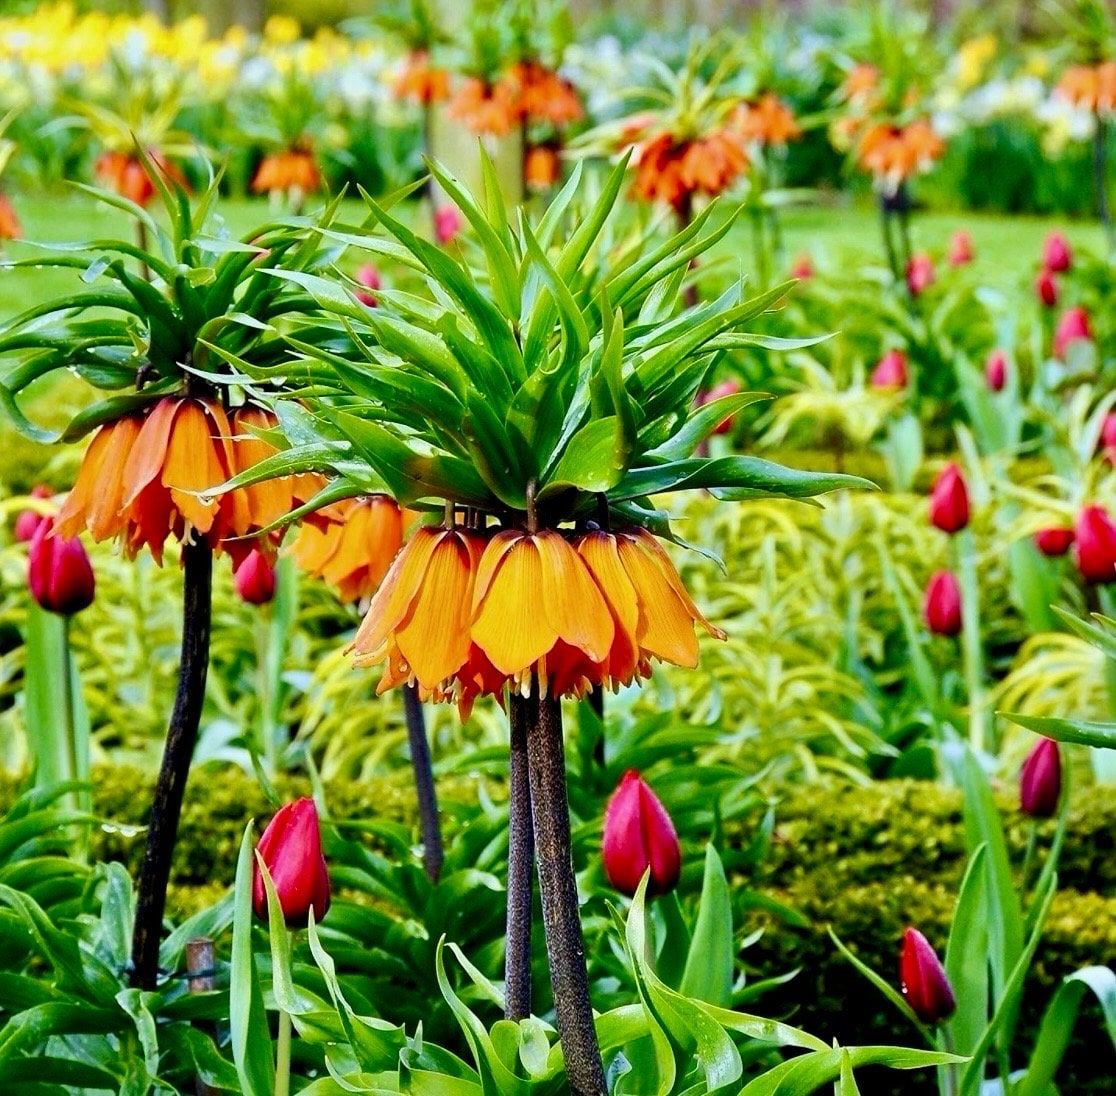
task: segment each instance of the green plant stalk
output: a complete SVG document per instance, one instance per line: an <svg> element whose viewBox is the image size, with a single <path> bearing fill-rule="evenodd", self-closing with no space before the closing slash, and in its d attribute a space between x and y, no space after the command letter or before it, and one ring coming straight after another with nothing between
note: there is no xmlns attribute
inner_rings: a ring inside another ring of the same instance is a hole
<svg viewBox="0 0 1116 1096"><path fill-rule="evenodd" d="M959 1089L959 1071L956 1063L951 1063L941 1068L942 1092L944 1096L957 1096ZM941 1049L948 1053L955 1053L953 1039L948 1026L943 1025L940 1030Z"/></svg>
<svg viewBox="0 0 1116 1096"><path fill-rule="evenodd" d="M1104 676L1110 717L1116 718L1116 659L1106 656L1104 666ZM1116 591L1111 584L1100 584L1096 587L1101 610L1105 616L1112 617L1116 614Z"/></svg>
<svg viewBox="0 0 1116 1096"><path fill-rule="evenodd" d="M1037 822L1032 818L1028 825L1026 843L1021 871L1019 888L1021 899L1025 897L1033 866L1037 842Z"/></svg>
<svg viewBox="0 0 1116 1096"><path fill-rule="evenodd" d="M285 1010L279 1009L276 1058L275 1096L288 1096L290 1089L291 1047L292 1037L292 1019L290 1013Z"/></svg>
<svg viewBox="0 0 1116 1096"><path fill-rule="evenodd" d="M1095 126L1093 146L1094 186L1095 184L1097 214L1103 228L1110 255L1116 252L1116 228L1113 224L1108 202L1107 185L1107 120L1097 112L1095 116Z"/></svg>
<svg viewBox="0 0 1116 1096"><path fill-rule="evenodd" d="M444 861L444 849L433 768L422 705L415 686L408 684L403 686L404 711L419 812L420 829L423 842L424 867L429 878L436 883L440 877Z"/></svg>
<svg viewBox="0 0 1116 1096"><path fill-rule="evenodd" d="M509 841L508 860L505 967L505 1017L510 1020L523 1020L532 1013L531 951L534 857L534 833L531 812L531 795L527 746L528 728L536 701L513 693L508 700L510 739L509 768Z"/></svg>
<svg viewBox="0 0 1116 1096"><path fill-rule="evenodd" d="M901 278L894 242L892 228L892 214L888 207L886 198L881 193L880 200L880 223L882 240L889 268L896 282L900 282Z"/></svg>
<svg viewBox="0 0 1116 1096"><path fill-rule="evenodd" d="M604 1096L607 1090L591 1004L576 883L573 867L560 700L550 696L535 699L527 732L527 749L540 891L557 1026L570 1090L575 1096Z"/></svg>
<svg viewBox="0 0 1116 1096"><path fill-rule="evenodd" d="M212 601L212 547L203 537L182 546L184 575L182 643L178 685L156 786L139 880L133 938L131 982L137 988L152 990L157 986L159 947L171 865L186 784L200 724L209 659Z"/></svg>
<svg viewBox="0 0 1116 1096"><path fill-rule="evenodd" d="M273 719L274 699L272 694L269 656L270 650L271 622L266 611L262 608L255 615L257 701L259 712L259 746L266 774L272 779L276 776L278 761L275 723Z"/></svg>
<svg viewBox="0 0 1116 1096"><path fill-rule="evenodd" d="M980 623L979 588L976 569L976 546L971 530L967 528L956 534L956 550L962 605L962 639L965 680L969 706L969 739L973 749L979 752L994 746L987 733L987 723L985 710L984 659Z"/></svg>

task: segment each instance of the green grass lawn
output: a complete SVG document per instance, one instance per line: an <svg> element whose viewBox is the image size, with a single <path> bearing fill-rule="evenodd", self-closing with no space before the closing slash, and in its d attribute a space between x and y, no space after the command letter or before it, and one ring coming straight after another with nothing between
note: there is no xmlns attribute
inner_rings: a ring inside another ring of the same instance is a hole
<svg viewBox="0 0 1116 1096"><path fill-rule="evenodd" d="M1007 289L1028 281L1044 237L1054 227L1064 228L1073 244L1099 250L1102 240L1099 226L1084 222L1067 223L1051 218L1008 218L960 212L926 212L914 219L914 246L941 254L946 249L951 232L963 228L972 234L977 255L975 274L987 283ZM783 217L787 265L799 252L809 252L822 268L842 269L866 260L883 262L876 212L861 206L839 205L805 207L788 210ZM126 216L78 192L14 194L27 239L54 242L130 236L133 230ZM77 285L73 270L0 269L0 321L46 297L63 294ZM270 216L265 201L256 199L228 199L219 207L231 233L240 236ZM747 229L742 223L718 250L737 260L745 271L752 264ZM22 241L7 249L11 258L28 258L38 252ZM351 202L351 219L359 217L359 202Z"/></svg>

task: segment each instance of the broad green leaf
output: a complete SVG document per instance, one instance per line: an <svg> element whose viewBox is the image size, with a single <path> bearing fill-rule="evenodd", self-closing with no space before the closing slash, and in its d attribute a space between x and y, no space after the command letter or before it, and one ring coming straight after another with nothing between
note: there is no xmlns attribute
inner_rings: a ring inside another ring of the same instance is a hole
<svg viewBox="0 0 1116 1096"><path fill-rule="evenodd" d="M735 952L731 900L722 863L713 846L706 845L703 882L697 918L680 991L685 996L727 1009L731 1004Z"/></svg>

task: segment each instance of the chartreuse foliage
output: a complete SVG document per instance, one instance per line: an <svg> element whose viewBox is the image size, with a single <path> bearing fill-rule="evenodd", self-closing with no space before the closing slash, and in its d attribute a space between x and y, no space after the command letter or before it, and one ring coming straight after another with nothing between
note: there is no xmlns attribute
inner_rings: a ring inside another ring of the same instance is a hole
<svg viewBox="0 0 1116 1096"><path fill-rule="evenodd" d="M749 334L744 326L784 299L788 284L748 299L743 282L735 282L714 301L683 311L680 291L691 261L724 236L733 221L711 205L682 230L664 239L619 237L615 217L625 166L614 169L588 209L578 203L584 188L580 167L536 226L521 212L509 221L490 163L486 163L484 196L477 200L437 164L430 169L472 226L478 245L476 265L427 243L370 197L367 206L386 237L324 224L307 230L307 237L359 248L409 267L426 287L426 295L384 290L371 310L329 276L300 269L272 269L276 278L312 296L323 315L299 324L289 340L297 359L274 368L223 353L245 384L280 380L315 413L312 426L291 410L286 414L308 440L230 482L239 483L324 463L354 478L354 491L380 484L407 506L451 503L518 521L533 508L544 526L602 515L605 505L616 517L664 532L666 519L649 501L655 494L705 488L722 498L803 497L867 482L839 475L804 473L750 456L694 457L695 448L720 420L760 397L753 393L736 393L694 410L695 397L720 353L744 346L785 347L804 343Z"/></svg>

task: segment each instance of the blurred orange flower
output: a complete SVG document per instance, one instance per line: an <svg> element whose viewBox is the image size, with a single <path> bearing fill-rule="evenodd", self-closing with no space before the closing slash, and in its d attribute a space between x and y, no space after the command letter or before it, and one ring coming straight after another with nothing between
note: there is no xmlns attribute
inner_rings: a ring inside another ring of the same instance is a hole
<svg viewBox="0 0 1116 1096"><path fill-rule="evenodd" d="M394 83L394 93L398 99L407 99L426 105L445 100L449 95L449 72L432 64L428 50L414 50L408 56Z"/></svg>
<svg viewBox="0 0 1116 1096"><path fill-rule="evenodd" d="M320 174L312 152L306 148L294 148L266 155L260 162L251 183L253 193L283 193L298 192L302 194L314 193L320 186Z"/></svg>
<svg viewBox="0 0 1116 1096"><path fill-rule="evenodd" d="M1063 98L1075 106L1097 113L1111 113L1116 111L1116 61L1107 61L1094 66L1077 65L1067 68L1057 86L1056 91Z"/></svg>
<svg viewBox="0 0 1116 1096"><path fill-rule="evenodd" d="M537 61L522 61L513 65L506 78L513 87L519 114L523 120L550 124L559 127L578 121L584 116L584 111L573 85L554 71Z"/></svg>
<svg viewBox="0 0 1116 1096"><path fill-rule="evenodd" d="M678 142L672 134L666 133L651 138L638 147L635 159L634 194L645 200L666 202L680 212L687 208L694 194L700 192L712 197L726 190L748 167L748 159L739 137L726 128L692 140Z"/></svg>
<svg viewBox="0 0 1116 1096"><path fill-rule="evenodd" d="M451 101L448 109L451 117L463 122L475 133L503 136L509 133L518 122L520 117L515 86L509 80L503 79L493 83L477 77L471 77L464 81Z"/></svg>
<svg viewBox="0 0 1116 1096"><path fill-rule="evenodd" d="M94 176L103 187L116 193L141 206L146 206L155 195L156 188L145 165L138 156L117 151L104 151L94 163ZM186 181L180 170L156 151L148 150L148 157L170 181L179 186L185 187Z"/></svg>
<svg viewBox="0 0 1116 1096"><path fill-rule="evenodd" d="M736 110L731 124L745 142L753 142L764 145L783 145L801 135L801 130L791 110L773 93L767 92L755 100L742 103Z"/></svg>

